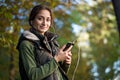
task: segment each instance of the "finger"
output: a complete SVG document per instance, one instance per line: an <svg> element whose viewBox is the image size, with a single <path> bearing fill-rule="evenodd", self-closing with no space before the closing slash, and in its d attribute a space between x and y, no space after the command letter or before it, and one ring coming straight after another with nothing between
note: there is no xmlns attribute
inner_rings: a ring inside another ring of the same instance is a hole
<svg viewBox="0 0 120 80"><path fill-rule="evenodd" d="M72 53L70 52L69 51L68 56L72 56Z"/></svg>
<svg viewBox="0 0 120 80"><path fill-rule="evenodd" d="M63 45L61 48L62 51L66 46L67 45Z"/></svg>
<svg viewBox="0 0 120 80"><path fill-rule="evenodd" d="M69 51L68 54L71 55L72 55L71 51Z"/></svg>
<svg viewBox="0 0 120 80"><path fill-rule="evenodd" d="M66 58L65 62L71 62L71 60L67 59Z"/></svg>
<svg viewBox="0 0 120 80"><path fill-rule="evenodd" d="M70 51L71 50L73 46L72 45L65 51Z"/></svg>
<svg viewBox="0 0 120 80"><path fill-rule="evenodd" d="M71 60L65 60L65 63L70 64L71 64Z"/></svg>
<svg viewBox="0 0 120 80"><path fill-rule="evenodd" d="M70 65L72 63L70 62L66 62L66 64Z"/></svg>
<svg viewBox="0 0 120 80"><path fill-rule="evenodd" d="M71 60L71 56L67 56L66 60Z"/></svg>

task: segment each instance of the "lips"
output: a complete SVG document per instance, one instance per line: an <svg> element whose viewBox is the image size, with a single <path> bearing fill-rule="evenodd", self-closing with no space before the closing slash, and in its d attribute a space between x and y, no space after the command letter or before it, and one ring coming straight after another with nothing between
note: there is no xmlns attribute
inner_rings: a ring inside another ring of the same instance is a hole
<svg viewBox="0 0 120 80"><path fill-rule="evenodd" d="M42 29L46 29L48 27L42 26L39 27Z"/></svg>

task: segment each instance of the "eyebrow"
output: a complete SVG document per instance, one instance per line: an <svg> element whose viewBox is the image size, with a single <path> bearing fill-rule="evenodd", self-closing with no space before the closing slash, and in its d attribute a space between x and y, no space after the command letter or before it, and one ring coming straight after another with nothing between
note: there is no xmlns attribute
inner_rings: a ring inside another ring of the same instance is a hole
<svg viewBox="0 0 120 80"><path fill-rule="evenodd" d="M39 15L38 17L45 17L43 16ZM47 16L47 18L51 18L51 16Z"/></svg>

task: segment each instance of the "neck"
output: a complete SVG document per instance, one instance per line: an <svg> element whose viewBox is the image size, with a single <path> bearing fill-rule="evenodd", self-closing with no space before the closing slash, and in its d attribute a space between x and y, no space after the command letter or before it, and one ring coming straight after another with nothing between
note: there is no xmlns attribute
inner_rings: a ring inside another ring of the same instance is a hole
<svg viewBox="0 0 120 80"><path fill-rule="evenodd" d="M44 33L40 33L40 34L44 36Z"/></svg>

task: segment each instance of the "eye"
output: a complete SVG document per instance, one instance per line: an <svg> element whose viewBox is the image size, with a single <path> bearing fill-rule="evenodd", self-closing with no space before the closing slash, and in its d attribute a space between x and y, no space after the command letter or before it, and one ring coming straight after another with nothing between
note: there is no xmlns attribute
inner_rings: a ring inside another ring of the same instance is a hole
<svg viewBox="0 0 120 80"><path fill-rule="evenodd" d="M48 21L48 22L52 20L49 18L48 17L46 21Z"/></svg>
<svg viewBox="0 0 120 80"><path fill-rule="evenodd" d="M43 18L42 17L38 17L38 20L43 20Z"/></svg>

